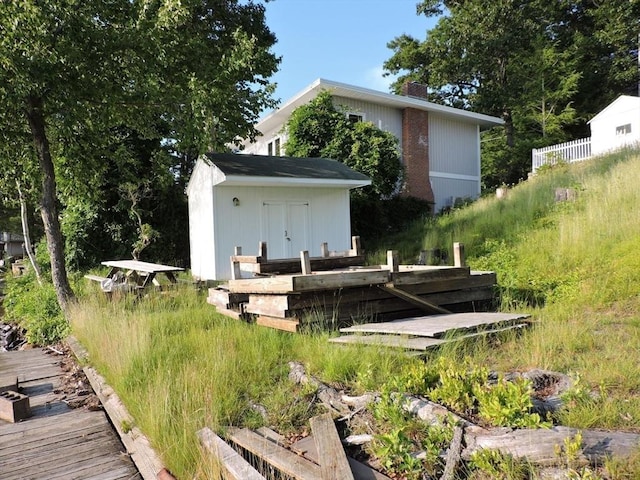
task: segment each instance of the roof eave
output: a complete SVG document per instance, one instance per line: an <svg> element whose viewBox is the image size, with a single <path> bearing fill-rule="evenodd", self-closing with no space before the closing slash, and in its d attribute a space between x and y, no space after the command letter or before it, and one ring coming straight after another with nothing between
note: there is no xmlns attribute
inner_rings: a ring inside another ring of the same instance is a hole
<svg viewBox="0 0 640 480"><path fill-rule="evenodd" d="M310 178L288 177L245 176L232 175L225 175L221 181L214 183L214 185L235 186L248 186L285 187L347 188L351 189L370 185L372 180L342 179L320 179Z"/></svg>

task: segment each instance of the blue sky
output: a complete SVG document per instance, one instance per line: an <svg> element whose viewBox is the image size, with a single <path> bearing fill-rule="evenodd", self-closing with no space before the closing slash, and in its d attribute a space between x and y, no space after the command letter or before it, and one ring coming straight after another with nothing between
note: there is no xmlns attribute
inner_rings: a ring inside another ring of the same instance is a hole
<svg viewBox="0 0 640 480"><path fill-rule="evenodd" d="M417 0L274 0L266 3L267 24L278 40L273 49L275 54L282 57L279 72L271 79L278 84L275 96L283 102L302 90L318 78L322 78L387 92L392 79L382 77L382 65L393 53L386 45L391 39L406 33L423 41L427 30L435 24L435 19L416 15Z"/></svg>

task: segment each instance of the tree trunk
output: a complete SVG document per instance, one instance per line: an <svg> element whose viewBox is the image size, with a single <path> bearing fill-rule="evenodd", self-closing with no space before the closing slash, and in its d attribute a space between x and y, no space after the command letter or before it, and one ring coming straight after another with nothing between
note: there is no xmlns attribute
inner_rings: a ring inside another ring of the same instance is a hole
<svg viewBox="0 0 640 480"><path fill-rule="evenodd" d="M25 250L27 254L37 279L39 285L42 286L41 272L32 249L28 222L26 201L21 189L20 182L16 179L16 187L18 192L20 205L22 229L23 233Z"/></svg>
<svg viewBox="0 0 640 480"><path fill-rule="evenodd" d="M506 138L506 143L508 147L513 148L515 145L515 138L513 120L511 110L505 109L502 115L502 117L505 123L504 125Z"/></svg>
<svg viewBox="0 0 640 480"><path fill-rule="evenodd" d="M52 278L59 305L66 315L69 303L76 298L69 284L65 265L63 236L61 232L56 203L56 184L54 167L46 134L42 97L32 95L27 98L26 115L30 127L42 173L42 185L41 214L44 225L51 265Z"/></svg>

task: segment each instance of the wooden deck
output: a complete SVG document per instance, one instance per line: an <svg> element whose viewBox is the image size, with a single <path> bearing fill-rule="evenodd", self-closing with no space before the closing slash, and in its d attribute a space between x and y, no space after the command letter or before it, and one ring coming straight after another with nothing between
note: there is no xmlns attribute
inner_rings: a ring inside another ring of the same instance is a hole
<svg viewBox="0 0 640 480"><path fill-rule="evenodd" d="M54 354L48 355L42 348L16 352L0 352L0 389L9 387L13 390L17 378L21 393L29 396L32 416L18 423L11 423L0 420L0 476L3 480L46 479L83 479L108 480L141 478L131 459L124 453L125 449L103 411L90 411L84 408L70 409L54 391L60 387L63 372L58 364L60 357Z"/></svg>

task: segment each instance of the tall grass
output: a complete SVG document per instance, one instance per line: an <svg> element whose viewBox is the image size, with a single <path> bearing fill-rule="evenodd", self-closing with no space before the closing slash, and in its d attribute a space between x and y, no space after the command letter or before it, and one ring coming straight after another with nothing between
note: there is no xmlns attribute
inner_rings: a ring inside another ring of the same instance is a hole
<svg viewBox="0 0 640 480"><path fill-rule="evenodd" d="M640 415L640 296L638 288L640 284L640 155L636 152L623 152L581 164L557 168L512 189L506 199L483 198L474 204L432 221L416 223L410 229L386 240L385 248L399 249L404 262L413 261L422 248L450 248L453 241L464 242L471 267L497 271L503 309L530 312L536 324L525 333L504 335L499 341L484 339L450 346L427 357L426 362L440 355L463 359L504 372L534 368L552 369L573 375L578 380L574 399L561 415L564 424L583 428L592 427L638 430ZM220 432L226 425L274 425L283 432L301 427L314 412L312 394L287 380L289 360L302 361L311 373L355 393L375 389L398 373L404 364L417 361L392 351L368 347L346 347L329 344L325 333L294 335L220 317L200 293L190 289L181 289L168 295L152 295L135 302L127 298L105 300L98 291L87 292L72 314L73 332L90 352L92 363L106 376L171 469L179 478L215 478L218 469L198 447L194 432L206 425ZM574 202L555 203L554 192L557 187L574 188L579 194ZM269 416L264 420L253 407L258 404L265 406ZM370 258L385 258L383 250Z"/></svg>
<svg viewBox="0 0 640 480"><path fill-rule="evenodd" d="M72 314L73 332L89 351L91 361L120 395L138 425L148 435L177 478L210 478L211 469L206 473L199 470L198 465L212 465L198 447L194 432L206 425L219 431L228 425L277 425L285 434L288 429L300 428L314 411L313 396L288 381L288 361L302 361L311 372L326 381L353 385L357 389L371 389L398 370L406 358L395 352L373 348L353 347L345 348L327 343L327 334L296 335L247 324L221 316L207 303L202 295L191 289L182 289L170 295L150 296L133 303L129 298L106 300L96 291L84 297ZM265 420L251 408L257 404L265 406L269 417Z"/></svg>

